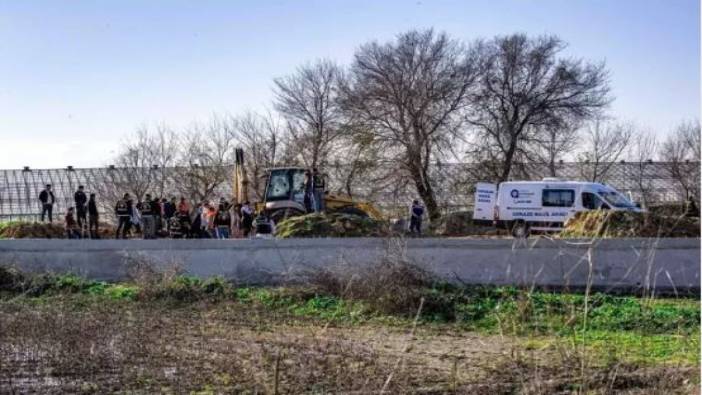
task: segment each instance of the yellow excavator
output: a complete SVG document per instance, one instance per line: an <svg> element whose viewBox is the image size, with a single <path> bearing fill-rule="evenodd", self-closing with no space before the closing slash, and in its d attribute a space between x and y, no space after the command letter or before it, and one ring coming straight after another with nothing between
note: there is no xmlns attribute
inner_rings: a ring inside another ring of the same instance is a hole
<svg viewBox="0 0 702 395"><path fill-rule="evenodd" d="M266 184L262 202L256 202L255 206L257 214L263 212L272 220L277 223L286 218L307 213L304 202L304 196L305 172L309 170L303 167L277 167L266 170ZM370 202L357 201L346 195L329 193L326 189L323 194L325 211L329 213L345 213L369 217L378 220L382 219L382 213ZM233 178L233 203L242 203L248 199L248 179L244 165L244 150L238 147L235 151L235 164Z"/></svg>

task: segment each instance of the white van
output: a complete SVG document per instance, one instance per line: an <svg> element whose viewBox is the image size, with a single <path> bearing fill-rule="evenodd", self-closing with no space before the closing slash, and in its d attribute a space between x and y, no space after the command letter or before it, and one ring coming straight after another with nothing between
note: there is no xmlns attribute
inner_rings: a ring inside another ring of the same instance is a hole
<svg viewBox="0 0 702 395"><path fill-rule="evenodd" d="M553 178L545 178L541 181L512 181L499 184L476 183L475 203L473 217L476 222L492 222L497 226L509 228L515 237L526 237L531 230L540 231L560 231L565 221L580 211L600 209L621 210L640 212L640 208L619 192L607 185L598 183L577 181L564 181Z"/></svg>

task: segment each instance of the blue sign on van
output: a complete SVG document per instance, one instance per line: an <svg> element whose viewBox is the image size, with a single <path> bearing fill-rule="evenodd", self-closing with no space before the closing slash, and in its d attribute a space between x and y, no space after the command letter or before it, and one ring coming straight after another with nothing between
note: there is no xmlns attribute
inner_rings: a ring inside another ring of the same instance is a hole
<svg viewBox="0 0 702 395"><path fill-rule="evenodd" d="M510 193L511 197L515 199L519 197L519 191L516 189L512 189Z"/></svg>

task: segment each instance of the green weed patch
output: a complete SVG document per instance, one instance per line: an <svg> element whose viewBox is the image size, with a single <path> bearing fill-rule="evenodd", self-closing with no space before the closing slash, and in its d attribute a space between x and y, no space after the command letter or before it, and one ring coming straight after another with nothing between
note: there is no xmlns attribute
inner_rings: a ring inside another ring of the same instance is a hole
<svg viewBox="0 0 702 395"><path fill-rule="evenodd" d="M595 293L591 295L539 292L529 292L513 287L465 288L444 284L416 289L423 305L419 317L421 323L481 332L487 335L499 334L528 339L550 339L543 342L569 342L574 346L585 345L602 360L608 355L635 363L650 363L677 362L685 364L699 364L700 305L696 299L651 299ZM293 288L237 287L219 276L207 279L178 275L146 283L111 283L87 280L77 275L45 275L28 276L9 268L0 268L0 295L23 295L29 298L48 298L64 295L84 295L112 300L139 301L145 303L162 300L183 304L204 300L216 303L226 301L280 314L344 324L383 323L410 325L413 315L402 313L393 314L375 307L378 303L369 303L366 299L326 294L315 289Z"/></svg>

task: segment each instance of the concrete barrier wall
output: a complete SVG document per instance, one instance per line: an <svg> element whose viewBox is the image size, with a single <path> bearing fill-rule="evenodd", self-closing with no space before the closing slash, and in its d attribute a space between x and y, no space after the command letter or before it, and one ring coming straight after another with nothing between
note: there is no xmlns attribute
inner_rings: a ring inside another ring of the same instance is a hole
<svg viewBox="0 0 702 395"><path fill-rule="evenodd" d="M203 277L219 275L243 283L274 283L291 278L311 268L322 266L336 268L346 265L364 265L381 259L390 250L403 252L409 259L447 280L471 284L502 285L506 284L582 288L586 286L590 274L593 287L601 289L635 289L644 288L668 292L699 292L700 274L700 239L622 239L600 240L591 245L582 241L554 240L539 238L525 240L495 239L410 239L402 241L373 238L321 239L190 240L0 240L0 264L11 264L30 272L70 272L101 280L121 280L127 277L130 264L147 262L161 268L178 265L188 274Z"/></svg>

